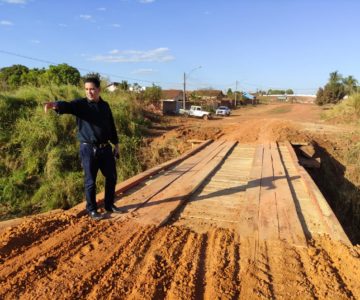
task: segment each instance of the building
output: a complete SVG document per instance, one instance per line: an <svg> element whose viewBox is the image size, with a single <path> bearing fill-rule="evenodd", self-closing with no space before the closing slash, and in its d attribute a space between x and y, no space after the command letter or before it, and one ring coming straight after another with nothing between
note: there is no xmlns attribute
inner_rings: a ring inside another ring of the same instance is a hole
<svg viewBox="0 0 360 300"><path fill-rule="evenodd" d="M106 90L110 92L114 92L118 87L120 83L118 82L111 82L110 84L106 86Z"/></svg>
<svg viewBox="0 0 360 300"><path fill-rule="evenodd" d="M161 105L161 107L163 115L174 115L179 113L179 109L182 108L183 102L183 91L181 90L177 90L173 89L171 90L162 90Z"/></svg>
<svg viewBox="0 0 360 300"><path fill-rule="evenodd" d="M225 96L221 90L198 90L193 92L203 100L219 101L223 100L223 99Z"/></svg>

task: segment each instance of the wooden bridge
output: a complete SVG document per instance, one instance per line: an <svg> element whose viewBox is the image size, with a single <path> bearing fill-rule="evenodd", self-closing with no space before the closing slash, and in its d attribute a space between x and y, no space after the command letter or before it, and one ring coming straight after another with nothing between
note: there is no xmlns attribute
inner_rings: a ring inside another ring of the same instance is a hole
<svg viewBox="0 0 360 300"><path fill-rule="evenodd" d="M326 200L307 172L299 163L296 155L290 143L239 144L235 141L206 141L182 156L157 167L146 171L117 185L116 189L117 193L116 205L125 208L128 213L113 218L131 218L143 224L152 224L159 226L169 223L188 226L197 229L215 226L234 229L241 238L254 238L258 240L284 240L294 245L306 246L308 240L317 235L327 234L333 239L349 244L349 240ZM84 203L68 213L84 214ZM103 195L99 193L98 197L100 202Z"/></svg>

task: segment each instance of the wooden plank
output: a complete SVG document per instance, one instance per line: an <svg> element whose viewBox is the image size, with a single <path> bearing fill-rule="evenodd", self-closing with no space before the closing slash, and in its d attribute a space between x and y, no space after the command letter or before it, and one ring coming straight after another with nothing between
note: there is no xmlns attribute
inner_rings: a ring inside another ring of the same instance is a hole
<svg viewBox="0 0 360 300"><path fill-rule="evenodd" d="M305 169L299 164L296 154L290 143L286 142L286 146L288 149L296 167L306 187L308 193L319 215L319 217L325 226L327 230L327 232L333 239L341 241L348 245L351 245L351 243L334 213L319 189Z"/></svg>
<svg viewBox="0 0 360 300"><path fill-rule="evenodd" d="M202 183L222 162L224 158L231 150L235 146L236 142L227 142L220 146L217 152L207 157L171 185L154 197L147 203L137 211L137 220L143 224L152 224L160 226L166 223L176 210L183 202L189 198L191 194L195 192Z"/></svg>
<svg viewBox="0 0 360 300"><path fill-rule="evenodd" d="M245 197L245 203L244 207L241 211L239 229L241 237L253 237L257 236L258 232L258 225L260 193L261 181L262 174L263 154L263 145L258 145L255 151L251 170L249 175L249 179L246 190Z"/></svg>
<svg viewBox="0 0 360 300"><path fill-rule="evenodd" d="M261 188L260 193L259 216L259 240L272 240L279 239L279 225L277 213L275 191L275 187L273 183L273 167L271 153L270 144L266 144L264 148L263 162L262 169Z"/></svg>
<svg viewBox="0 0 360 300"><path fill-rule="evenodd" d="M154 175L162 171L180 163L198 152L213 142L213 140L208 140L203 143L185 153L177 158L170 160L136 175L122 182L117 184L115 188L115 193L120 194L125 191L135 186ZM86 213L85 209L86 205L85 199L81 203L75 206L66 212L68 214L80 216ZM104 192L99 192L96 196L97 201L99 205L103 205Z"/></svg>
<svg viewBox="0 0 360 300"><path fill-rule="evenodd" d="M307 246L306 238L298 216L296 210L296 208L292 194L290 189L286 171L281 159L277 143L271 143L271 154L273 159L274 179L275 191L279 224L279 231L280 239L285 240L295 245L300 246Z"/></svg>
<svg viewBox="0 0 360 300"><path fill-rule="evenodd" d="M217 153L218 149L225 141L219 141L213 143L209 146L200 152L193 156L189 158L181 164L173 169L168 171L162 175L154 181L149 185L142 189L117 202L117 205L122 207L129 212L137 210L140 206L144 204L167 187L194 167L203 160L206 159L214 153Z"/></svg>
<svg viewBox="0 0 360 300"><path fill-rule="evenodd" d="M179 157L166 162L143 172L116 185L116 193L120 193L136 185L140 182L158 173L163 170L167 169L183 161L201 150L211 143L212 143L212 140L207 140L195 148L192 149L185 153Z"/></svg>

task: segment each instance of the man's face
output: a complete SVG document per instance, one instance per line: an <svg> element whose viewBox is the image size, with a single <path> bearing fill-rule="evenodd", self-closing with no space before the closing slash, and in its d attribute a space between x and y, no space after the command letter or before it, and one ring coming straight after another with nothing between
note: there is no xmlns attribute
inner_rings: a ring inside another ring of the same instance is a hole
<svg viewBox="0 0 360 300"><path fill-rule="evenodd" d="M94 83L90 82L86 82L85 85L86 96L88 100L97 102L99 99L100 92L100 88L97 88Z"/></svg>

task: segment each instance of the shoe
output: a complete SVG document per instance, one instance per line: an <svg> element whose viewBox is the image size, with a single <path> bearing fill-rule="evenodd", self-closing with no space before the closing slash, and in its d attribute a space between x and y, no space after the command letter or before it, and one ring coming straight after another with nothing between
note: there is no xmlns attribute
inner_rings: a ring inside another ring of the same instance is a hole
<svg viewBox="0 0 360 300"><path fill-rule="evenodd" d="M93 211L89 212L89 217L93 220L97 221L102 219L104 218L103 215L102 215L96 211Z"/></svg>
<svg viewBox="0 0 360 300"><path fill-rule="evenodd" d="M127 211L123 209L119 208L114 205L113 205L109 208L105 208L106 212L111 213L126 213Z"/></svg>

